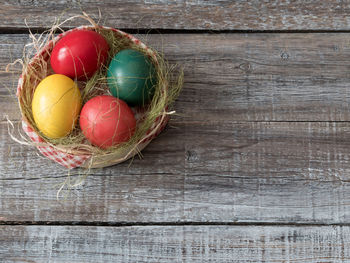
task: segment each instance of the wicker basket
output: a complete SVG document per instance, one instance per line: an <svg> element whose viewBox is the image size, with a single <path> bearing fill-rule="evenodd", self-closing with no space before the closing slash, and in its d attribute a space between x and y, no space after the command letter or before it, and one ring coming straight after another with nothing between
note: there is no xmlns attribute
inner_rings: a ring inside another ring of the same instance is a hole
<svg viewBox="0 0 350 263"><path fill-rule="evenodd" d="M94 168L110 166L125 161L141 151L143 149L163 130L167 123L169 118L166 112L165 108L160 114L142 139L133 145L131 145L126 148L120 149L113 152L93 154L85 149L61 147L48 142L36 132L29 120L25 116L21 109L22 117L22 126L24 131L29 137L33 143L43 155L69 169L77 167ZM38 57L43 58L45 61L49 61L50 54L55 43L69 32L76 30L87 29L92 30L96 28L92 26L81 26L65 32L59 35L45 45L30 61L26 67L36 66L39 60ZM133 36L119 30L107 27L100 27L100 28L113 31L116 37L125 39L131 42L151 57L155 61L157 61L156 55L142 42ZM26 74L22 74L18 82L17 93L18 101L21 107L22 99L22 91L24 88L25 79ZM136 121L142 121L145 112L142 109L134 110ZM166 95L168 87L167 83L161 87ZM37 83L33 83L33 87L30 87L34 90ZM26 68L24 68L25 73Z"/></svg>

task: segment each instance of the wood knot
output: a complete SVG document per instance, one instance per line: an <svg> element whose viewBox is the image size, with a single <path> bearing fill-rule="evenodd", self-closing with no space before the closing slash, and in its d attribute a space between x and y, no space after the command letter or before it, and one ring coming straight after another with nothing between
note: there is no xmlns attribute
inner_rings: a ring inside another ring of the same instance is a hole
<svg viewBox="0 0 350 263"><path fill-rule="evenodd" d="M289 54L287 52L283 51L281 54L281 58L284 60L288 60L289 58Z"/></svg>
<svg viewBox="0 0 350 263"><path fill-rule="evenodd" d="M191 162L195 162L199 159L197 153L195 151L191 151L190 150L186 151L186 160L191 163Z"/></svg>
<svg viewBox="0 0 350 263"><path fill-rule="evenodd" d="M238 68L247 73L251 72L252 70L252 65L248 62L244 62L246 63L241 63L238 67Z"/></svg>

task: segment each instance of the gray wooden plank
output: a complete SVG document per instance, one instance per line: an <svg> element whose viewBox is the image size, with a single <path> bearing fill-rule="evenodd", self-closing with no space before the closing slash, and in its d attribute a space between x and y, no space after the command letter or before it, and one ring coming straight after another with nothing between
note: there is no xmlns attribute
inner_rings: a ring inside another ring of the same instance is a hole
<svg viewBox="0 0 350 263"><path fill-rule="evenodd" d="M185 85L176 105L178 113L189 120L198 121L216 120L221 122L232 121L350 121L349 99L350 39L349 34L167 34L163 35L138 35L152 46L163 52L171 63L177 63L185 67ZM6 65L17 58L21 57L24 44L28 42L28 35L0 35L0 67L2 71ZM14 94L18 75L14 75L2 73L0 77L0 107L13 119L19 119L18 109L14 96L9 96L8 87ZM3 113L0 118L4 120Z"/></svg>
<svg viewBox="0 0 350 263"><path fill-rule="evenodd" d="M156 0L133 1L111 0L98 1L88 0L64 0L56 1L22 0L18 1L0 0L0 22L1 28L21 28L25 26L24 19L28 19L28 24L33 27L46 27L54 22L55 18L60 17L62 20L85 11L94 17L98 17L99 10L102 14L102 24L117 26L121 28L133 28L188 29L227 30L349 30L350 24L347 18L349 11L349 3L345 1L330 0L326 1L319 0L311 1L298 0L294 1L282 1L278 0L264 1L255 0L251 1L205 0L176 1ZM77 21L74 25L81 22Z"/></svg>
<svg viewBox="0 0 350 263"><path fill-rule="evenodd" d="M109 227L82 226L0 226L0 260L5 263L22 262L49 262L53 263L64 262L95 262L155 262L160 263L173 262L281 262L331 262L335 263L348 262L350 258L350 230L348 226L310 226L306 227L290 226L153 226Z"/></svg>
<svg viewBox="0 0 350 263"><path fill-rule="evenodd" d="M350 122L329 123L325 122L262 122L222 123L213 121L207 123L184 121L179 117L172 120L167 130L143 151L144 159L135 158L132 163L128 162L108 168L93 170L83 186L71 191L67 200L56 201L56 192L67 175L67 171L49 160L38 157L35 150L15 143L7 135L6 124L1 124L0 149L1 153L0 168L0 221L97 222L113 223L128 222L214 222L307 223L350 223L350 167L349 151Z"/></svg>

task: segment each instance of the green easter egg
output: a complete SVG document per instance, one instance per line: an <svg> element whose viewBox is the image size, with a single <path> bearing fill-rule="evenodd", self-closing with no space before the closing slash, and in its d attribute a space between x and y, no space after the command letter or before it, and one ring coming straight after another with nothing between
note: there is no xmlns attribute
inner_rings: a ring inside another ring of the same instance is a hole
<svg viewBox="0 0 350 263"><path fill-rule="evenodd" d="M156 72L153 65L146 55L138 51L130 49L126 49L117 53L110 63L107 73L107 79L109 88L113 96L123 100L132 106L143 106L152 99L154 92L154 87L156 83Z"/></svg>

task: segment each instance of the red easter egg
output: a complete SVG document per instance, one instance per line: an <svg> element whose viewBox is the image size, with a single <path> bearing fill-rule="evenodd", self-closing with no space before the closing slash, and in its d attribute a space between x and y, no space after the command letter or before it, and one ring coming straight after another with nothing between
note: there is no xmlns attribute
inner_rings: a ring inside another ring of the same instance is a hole
<svg viewBox="0 0 350 263"><path fill-rule="evenodd" d="M80 126L83 133L88 140L94 145L105 149L106 148L128 141L134 133L136 125L134 114L128 105L123 101L112 96L102 95L93 98L86 103L80 113Z"/></svg>
<svg viewBox="0 0 350 263"><path fill-rule="evenodd" d="M92 76L106 61L108 56L109 46L106 40L97 32L89 30L75 30L67 34L60 39L53 48L50 59L51 66L55 73L65 75L73 79L76 78L80 80L84 80Z"/></svg>

